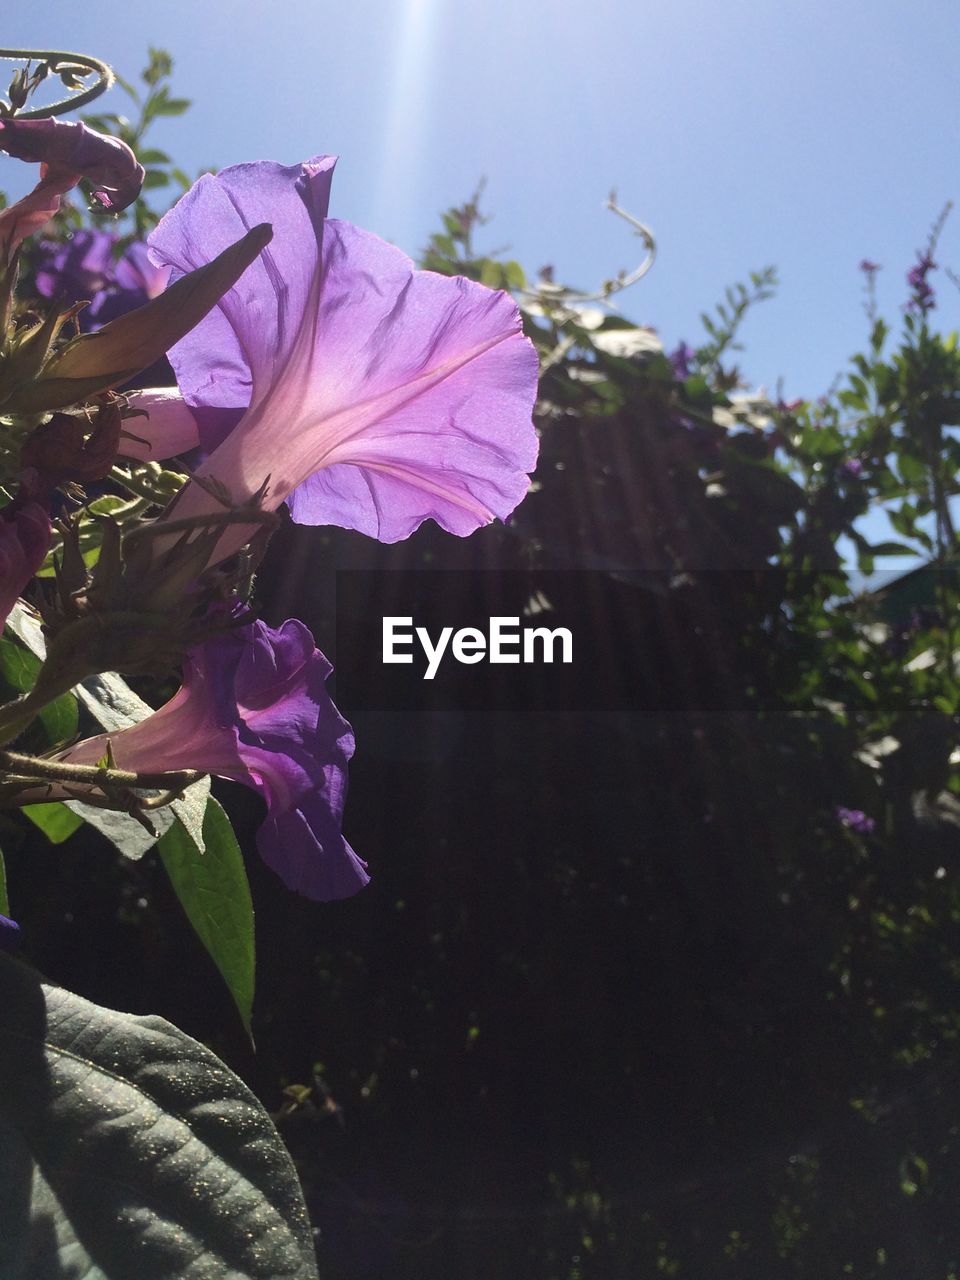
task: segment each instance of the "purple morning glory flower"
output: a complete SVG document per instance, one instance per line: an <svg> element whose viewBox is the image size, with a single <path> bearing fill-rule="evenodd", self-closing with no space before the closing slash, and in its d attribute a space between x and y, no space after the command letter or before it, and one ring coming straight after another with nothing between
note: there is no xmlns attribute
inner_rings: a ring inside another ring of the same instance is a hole
<svg viewBox="0 0 960 1280"><path fill-rule="evenodd" d="M267 815L257 834L257 847L264 860L291 889L315 900L331 900L349 896L368 882L365 865L341 835L341 821L347 786L347 764L355 748L352 732L326 692L325 683L333 668L315 646L308 628L291 619L275 630L258 621L212 639L192 651L185 666L183 686L169 702L143 721L119 733L91 738L66 751L60 759L87 764L102 759L109 739L118 767L142 771L197 769L243 783L259 793L267 804Z"/></svg>
<svg viewBox="0 0 960 1280"><path fill-rule="evenodd" d="M875 829L876 824L874 819L866 815L861 809L850 809L839 805L835 810L835 815L844 827L864 835L871 834Z"/></svg>
<svg viewBox="0 0 960 1280"><path fill-rule="evenodd" d="M145 174L131 149L119 139L102 134L79 122L65 122L54 118L0 120L0 149L17 159L44 165L43 176L69 178L69 187L86 178L93 186L95 198L110 212L120 212L139 197Z"/></svg>
<svg viewBox="0 0 960 1280"><path fill-rule="evenodd" d="M82 332L92 332L111 320L143 305L163 291L169 272L150 263L145 245L135 242L115 261L113 253L118 237L97 229L82 229L63 242L41 242L36 263L36 287L41 296L70 303L85 300L91 303L79 313L78 319Z"/></svg>
<svg viewBox="0 0 960 1280"><path fill-rule="evenodd" d="M0 914L0 951L11 953L18 951L22 942L20 926L14 921Z"/></svg>
<svg viewBox="0 0 960 1280"><path fill-rule="evenodd" d="M201 178L154 230L149 241L155 261L171 264L173 279L208 260L248 225L268 219L274 227L273 242L206 318L168 353L184 396L189 405L208 410L198 430L209 455L196 472L199 479L224 485L236 505L250 499L268 482L264 505L271 510L287 500L294 520L308 524L333 523L390 542L406 538L428 517L459 536L511 512L527 491L538 445L531 418L539 368L533 344L523 336L519 311L510 296L467 280L417 270L403 252L349 223L326 219L334 157L289 167L269 162L241 165ZM175 517L199 516L221 509L204 486L190 483L170 510ZM230 554L250 535L244 526L232 526L218 545L218 555Z"/></svg>
<svg viewBox="0 0 960 1280"><path fill-rule="evenodd" d="M15 501L0 512L0 630L20 594L42 564L49 548L51 537L51 525L47 513L39 503L33 501L22 503Z"/></svg>

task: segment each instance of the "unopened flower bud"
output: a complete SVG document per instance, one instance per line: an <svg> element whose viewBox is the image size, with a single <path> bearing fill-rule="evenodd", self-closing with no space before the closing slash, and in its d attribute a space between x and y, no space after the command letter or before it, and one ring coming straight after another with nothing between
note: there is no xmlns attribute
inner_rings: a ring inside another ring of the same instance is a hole
<svg viewBox="0 0 960 1280"><path fill-rule="evenodd" d="M65 122L52 118L22 120L14 118L0 121L0 148L15 158L44 165L47 174L69 176L73 186L81 179L89 180L94 189L94 196L109 212L120 212L138 198L146 174L130 148L119 139L101 133L80 122Z"/></svg>

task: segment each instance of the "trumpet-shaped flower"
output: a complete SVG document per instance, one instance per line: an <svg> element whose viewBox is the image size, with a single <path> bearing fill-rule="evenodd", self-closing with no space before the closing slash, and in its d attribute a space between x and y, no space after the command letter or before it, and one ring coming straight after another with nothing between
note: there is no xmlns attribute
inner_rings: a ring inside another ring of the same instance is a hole
<svg viewBox="0 0 960 1280"><path fill-rule="evenodd" d="M273 243L211 313L171 349L170 358L187 404L207 412L199 436L209 455L196 472L202 484L188 484L172 510L177 517L200 517L220 509L210 490L223 487L238 506L267 488L262 504L273 510L285 499L296 522L333 523L391 542L405 538L429 517L459 536L512 511L525 494L536 459L537 441L531 418L537 383L537 353L522 332L519 312L509 295L466 280L417 270L401 251L362 229L326 217L334 158L322 157L293 168L267 162L236 166L200 180L164 218L149 239L154 258L172 268L172 280L207 261L248 226L265 219L274 225ZM221 556L237 548L248 531L234 526L217 547Z"/></svg>
<svg viewBox="0 0 960 1280"><path fill-rule="evenodd" d="M118 733L85 740L60 757L74 763L94 763L104 757L108 738L117 767L142 772L197 769L243 783L258 792L267 804L267 815L257 834L258 852L289 888L313 899L328 900L349 896L369 881L364 866L341 834L341 820L346 794L346 769L354 748L353 733L326 692L325 683L333 668L315 647L309 629L294 619L275 630L258 621L207 641L189 654L181 689L169 702L143 721Z"/></svg>

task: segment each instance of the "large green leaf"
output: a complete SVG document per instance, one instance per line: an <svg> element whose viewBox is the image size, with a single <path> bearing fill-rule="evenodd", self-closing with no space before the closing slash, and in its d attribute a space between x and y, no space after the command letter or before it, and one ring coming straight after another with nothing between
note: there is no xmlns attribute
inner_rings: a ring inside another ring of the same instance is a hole
<svg viewBox="0 0 960 1280"><path fill-rule="evenodd" d="M157 844L157 848L178 897L191 924L219 970L236 1004L246 1030L250 1035L255 974L254 917L251 897L243 858L229 819L217 801L210 797L203 820L202 833L205 848L203 854L179 821L169 828Z"/></svg>
<svg viewBox="0 0 960 1280"><path fill-rule="evenodd" d="M130 1016L103 1009L61 989L42 984L36 972L0 954L0 1275L5 1280L312 1280L317 1276L310 1228L294 1168L266 1112L245 1086L208 1050L160 1018Z"/></svg>

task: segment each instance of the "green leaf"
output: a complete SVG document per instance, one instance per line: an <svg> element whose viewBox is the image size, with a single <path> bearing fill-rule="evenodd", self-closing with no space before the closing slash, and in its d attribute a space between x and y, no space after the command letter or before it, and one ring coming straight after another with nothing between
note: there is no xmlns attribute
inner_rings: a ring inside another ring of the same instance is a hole
<svg viewBox="0 0 960 1280"><path fill-rule="evenodd" d="M83 820L59 801L23 806L21 812L43 832L52 844L61 844L83 824Z"/></svg>
<svg viewBox="0 0 960 1280"><path fill-rule="evenodd" d="M507 285L511 290L521 290L526 288L526 276L522 266L514 260L510 260L504 264L503 269Z"/></svg>
<svg viewBox="0 0 960 1280"><path fill-rule="evenodd" d="M161 164L162 165L171 163L169 155L161 150L154 148L149 148L138 151L137 156L138 161L145 167Z"/></svg>
<svg viewBox="0 0 960 1280"><path fill-rule="evenodd" d="M922 460L904 451L897 454L897 468L905 484L912 486L923 485L927 480L928 469Z"/></svg>
<svg viewBox="0 0 960 1280"><path fill-rule="evenodd" d="M911 548L901 543L889 541L871 545L870 550L874 556L904 556L913 555L916 553Z"/></svg>
<svg viewBox="0 0 960 1280"><path fill-rule="evenodd" d="M493 259L484 258L481 264L480 279L483 284L491 288L498 289L503 287L504 279L504 271L501 265Z"/></svg>
<svg viewBox="0 0 960 1280"><path fill-rule="evenodd" d="M177 99L164 96L160 101L154 104L153 113L157 115L175 116L180 115L187 111L191 105L191 100L187 99Z"/></svg>
<svg viewBox="0 0 960 1280"><path fill-rule="evenodd" d="M0 637L0 674L9 686L18 693L24 693L33 687L41 664L40 660L26 649L4 637ZM65 741L76 736L78 728L78 709L76 700L69 694L64 694L46 706L37 716L49 745Z"/></svg>
<svg viewBox="0 0 960 1280"><path fill-rule="evenodd" d="M25 692L32 687L41 664L39 659L25 649L5 638L0 638L0 671L9 685L19 693Z"/></svg>
<svg viewBox="0 0 960 1280"><path fill-rule="evenodd" d="M145 174L143 185L144 190L154 189L169 185L171 179L169 175L162 170L156 169L150 169Z"/></svg>
<svg viewBox="0 0 960 1280"><path fill-rule="evenodd" d="M209 798L202 828L205 852L200 854L194 842L179 821L170 827L156 845L175 891L193 928L220 972L235 1002L245 1029L250 1035L255 973L254 918L249 886L242 855L228 817L217 801Z"/></svg>
<svg viewBox="0 0 960 1280"><path fill-rule="evenodd" d="M10 957L0 955L0 1274L7 1280L60 1280L81 1275L90 1280L167 1280L174 1276L213 1280L317 1280L310 1225L293 1165L267 1113L246 1086L208 1050L160 1018L132 1016L104 1009L66 991L42 983L35 972Z"/></svg>

